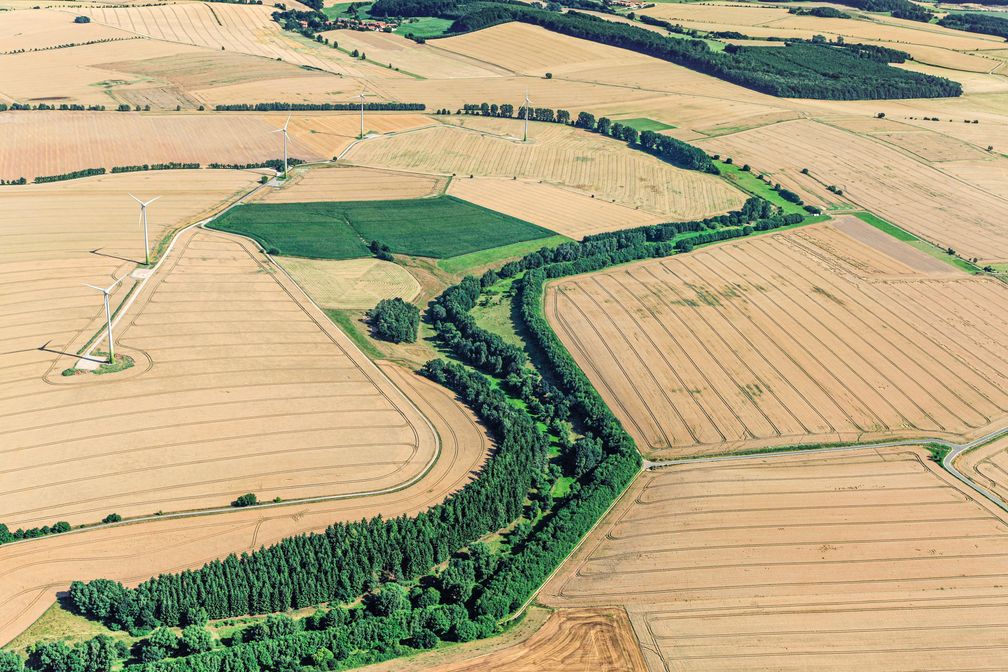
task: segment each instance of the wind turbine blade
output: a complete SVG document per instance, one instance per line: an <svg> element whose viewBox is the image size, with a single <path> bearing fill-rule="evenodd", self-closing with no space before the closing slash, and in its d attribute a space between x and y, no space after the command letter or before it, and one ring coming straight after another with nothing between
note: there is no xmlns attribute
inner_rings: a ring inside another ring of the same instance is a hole
<svg viewBox="0 0 1008 672"><path fill-rule="evenodd" d="M143 202L138 198L132 194L129 194L130 197L137 202L141 204L143 204Z"/></svg>
<svg viewBox="0 0 1008 672"><path fill-rule="evenodd" d="M107 293L109 292L125 278L127 276L122 276L114 281L113 283L108 286L107 290L103 290Z"/></svg>
<svg viewBox="0 0 1008 672"><path fill-rule="evenodd" d="M289 113L288 117L282 129L286 132L290 120L292 115L292 111L291 113Z"/></svg>
<svg viewBox="0 0 1008 672"><path fill-rule="evenodd" d="M81 283L85 286L96 290L100 292L105 293L106 289L99 287L86 283Z"/></svg>
<svg viewBox="0 0 1008 672"><path fill-rule="evenodd" d="M158 196L151 199L145 203L143 203L143 206L146 207L158 200L162 196Z"/></svg>

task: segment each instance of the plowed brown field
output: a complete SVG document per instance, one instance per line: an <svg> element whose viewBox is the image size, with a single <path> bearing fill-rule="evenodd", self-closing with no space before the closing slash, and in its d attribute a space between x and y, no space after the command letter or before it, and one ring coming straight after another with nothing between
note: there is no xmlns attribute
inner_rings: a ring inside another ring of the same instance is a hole
<svg viewBox="0 0 1008 672"><path fill-rule="evenodd" d="M1008 530L1003 512L971 492L918 449L892 448L687 464L644 473L561 572L546 587L539 601L558 607L626 606L650 670L854 671L869 670L993 670L1002 668L1008 652L1008 625L1002 617L1008 598Z"/></svg>
<svg viewBox="0 0 1008 672"><path fill-rule="evenodd" d="M960 274L858 222L849 220L842 226L865 243L831 225L821 225L724 244L668 259L645 262L556 282L547 292L546 315L566 345L645 453L682 455L813 441L850 441L883 436L975 437L1003 422L1008 410L1008 348L1000 337L1008 304L1008 288L997 280Z"/></svg>

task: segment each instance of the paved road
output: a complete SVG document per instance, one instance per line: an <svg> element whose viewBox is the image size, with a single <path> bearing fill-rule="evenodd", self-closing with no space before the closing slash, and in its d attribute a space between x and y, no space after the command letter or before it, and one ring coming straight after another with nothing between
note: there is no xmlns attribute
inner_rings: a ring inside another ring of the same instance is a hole
<svg viewBox="0 0 1008 672"><path fill-rule="evenodd" d="M958 444L943 439L927 438L886 441L863 444L801 450L783 450L779 451L736 455L726 455L653 461L644 459L643 469L654 469L699 462L714 462L763 459L776 456L811 454L929 444L937 444L949 449L942 461L943 468L972 489L1002 509L1008 512L1008 504L989 490L977 484L959 471L954 464L954 460L963 453L996 440L1008 434L1007 426L966 443Z"/></svg>

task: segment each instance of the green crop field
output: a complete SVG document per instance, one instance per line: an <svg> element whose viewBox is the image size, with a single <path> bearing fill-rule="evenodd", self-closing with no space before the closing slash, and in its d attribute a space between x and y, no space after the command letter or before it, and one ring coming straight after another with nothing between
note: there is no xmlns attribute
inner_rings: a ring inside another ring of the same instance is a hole
<svg viewBox="0 0 1008 672"><path fill-rule="evenodd" d="M438 258L453 257L511 244L554 237L553 232L529 223L450 196L441 196L434 198L382 201L300 203L288 204L251 204L233 208L210 227L252 237L267 249L283 255L324 259L343 259L369 256L368 241L377 240L386 245L395 253Z"/></svg>
<svg viewBox="0 0 1008 672"><path fill-rule="evenodd" d="M433 17L420 17L402 24L394 31L396 34L403 35L411 34L418 37L427 38L439 37L446 33L452 24L452 20Z"/></svg>
<svg viewBox="0 0 1008 672"><path fill-rule="evenodd" d="M648 131L660 132L660 131L673 129L677 126L667 124L650 118L638 117L639 118L619 119L613 120L624 125L633 128L639 132Z"/></svg>
<svg viewBox="0 0 1008 672"><path fill-rule="evenodd" d="M338 18L350 18L353 16L348 11L351 5L357 4L357 18L364 19L368 19L372 18L369 13L369 11L373 3L351 2L341 2L322 9L323 13L329 18L334 20Z"/></svg>

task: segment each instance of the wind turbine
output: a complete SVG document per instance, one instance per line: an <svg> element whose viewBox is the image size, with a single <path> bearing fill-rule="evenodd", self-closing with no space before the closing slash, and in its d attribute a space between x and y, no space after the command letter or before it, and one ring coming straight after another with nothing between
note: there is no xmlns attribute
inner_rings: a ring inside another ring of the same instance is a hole
<svg viewBox="0 0 1008 672"><path fill-rule="evenodd" d="M524 133L523 142L527 142L528 138L528 126L530 106L531 101L528 96L528 92L526 87L525 91L524 104Z"/></svg>
<svg viewBox="0 0 1008 672"><path fill-rule="evenodd" d="M286 179L288 168L288 126L292 113L290 113L283 127L270 132L277 133L283 133L284 164L284 169L283 174Z"/></svg>
<svg viewBox="0 0 1008 672"><path fill-rule="evenodd" d="M149 254L148 227L147 216L147 207L160 198L160 195L146 202L142 201L134 195L129 194L140 206L141 210L140 217L144 233L145 264L150 265Z"/></svg>
<svg viewBox="0 0 1008 672"><path fill-rule="evenodd" d="M360 100L360 138L363 139L365 133L364 120L365 89L362 89L361 93L358 96Z"/></svg>
<svg viewBox="0 0 1008 672"><path fill-rule="evenodd" d="M99 287L85 283L84 286L100 291L103 295L107 326L107 330L108 350L109 354L108 363L114 363L114 348L112 332L112 325L110 305L110 293L115 286L123 279L119 278L106 288Z"/></svg>

